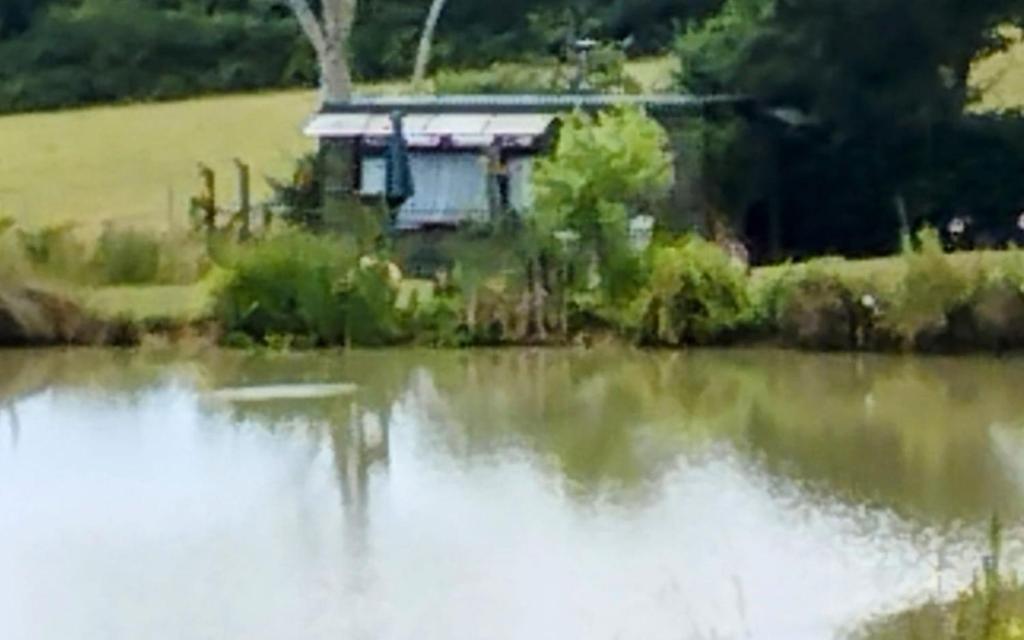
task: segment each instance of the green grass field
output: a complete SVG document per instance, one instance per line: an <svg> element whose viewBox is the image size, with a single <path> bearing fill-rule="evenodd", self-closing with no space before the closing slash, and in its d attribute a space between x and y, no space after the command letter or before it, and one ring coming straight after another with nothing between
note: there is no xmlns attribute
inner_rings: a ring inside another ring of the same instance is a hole
<svg viewBox="0 0 1024 640"><path fill-rule="evenodd" d="M1009 30L1007 34L1016 40L1016 45L1006 52L995 55L976 64L972 77L972 84L982 92L982 100L977 107L981 110L995 110L1019 108L1024 107L1024 33L1020 29Z"/></svg>

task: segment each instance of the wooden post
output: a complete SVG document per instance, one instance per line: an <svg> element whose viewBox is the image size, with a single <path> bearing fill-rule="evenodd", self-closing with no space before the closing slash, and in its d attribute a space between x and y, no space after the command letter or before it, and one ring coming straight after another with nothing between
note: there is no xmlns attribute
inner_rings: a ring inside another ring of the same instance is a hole
<svg viewBox="0 0 1024 640"><path fill-rule="evenodd" d="M201 193L198 200L198 204L203 214L203 224L207 232L211 232L215 230L216 218L216 198L215 175L214 171L203 163L199 163L199 173L201 181Z"/></svg>
<svg viewBox="0 0 1024 640"><path fill-rule="evenodd" d="M250 167L237 158L234 161L238 174L238 200L239 208L238 213L241 223L239 234L240 239L245 240L251 236L251 211L250 188Z"/></svg>

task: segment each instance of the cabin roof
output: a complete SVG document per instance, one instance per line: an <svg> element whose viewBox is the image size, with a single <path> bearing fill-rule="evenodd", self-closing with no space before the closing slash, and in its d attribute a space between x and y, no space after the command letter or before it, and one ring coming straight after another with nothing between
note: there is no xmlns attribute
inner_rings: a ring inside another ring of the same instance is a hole
<svg viewBox="0 0 1024 640"><path fill-rule="evenodd" d="M411 112L402 117L403 134L408 144L414 147L429 147L446 146L454 148L467 148L486 147L498 142L507 147L530 147L551 128L556 117L555 113L433 113ZM351 112L318 114L309 122L304 131L307 136L319 138L356 138L383 143L392 134L393 126L389 113L355 111Z"/></svg>

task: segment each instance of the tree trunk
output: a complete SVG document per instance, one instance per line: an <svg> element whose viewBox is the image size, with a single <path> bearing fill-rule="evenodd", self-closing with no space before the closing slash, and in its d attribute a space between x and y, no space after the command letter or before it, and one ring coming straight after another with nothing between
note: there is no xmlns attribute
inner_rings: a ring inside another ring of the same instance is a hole
<svg viewBox="0 0 1024 640"><path fill-rule="evenodd" d="M428 69L434 34L445 4L447 0L432 0L424 25L419 43L412 82L415 88L420 87L424 81Z"/></svg>
<svg viewBox="0 0 1024 640"><path fill-rule="evenodd" d="M357 8L357 0L321 0L321 15L318 17L307 0L286 0L315 51L320 71L320 87L322 104L350 101L352 90L352 82L348 58L349 48L349 39Z"/></svg>
<svg viewBox="0 0 1024 640"><path fill-rule="evenodd" d="M348 50L346 45L335 44L327 44L323 58L320 60L321 104L340 103L350 101L352 93L352 83L349 65L344 50Z"/></svg>

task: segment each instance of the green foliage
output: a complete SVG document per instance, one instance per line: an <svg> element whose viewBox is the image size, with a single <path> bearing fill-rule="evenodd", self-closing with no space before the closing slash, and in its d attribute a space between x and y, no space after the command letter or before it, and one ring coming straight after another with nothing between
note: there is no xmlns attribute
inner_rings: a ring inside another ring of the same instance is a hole
<svg viewBox="0 0 1024 640"><path fill-rule="evenodd" d="M41 228L37 230L16 229L22 253L34 269L45 275L76 279L88 272L87 263L87 252L84 245L74 236L74 224L60 224Z"/></svg>
<svg viewBox="0 0 1024 640"><path fill-rule="evenodd" d="M725 0L718 12L702 21L690 23L676 41L676 53L680 60L679 85L683 90L697 94L727 93L735 89L736 78L749 44L775 10L775 0Z"/></svg>
<svg viewBox="0 0 1024 640"><path fill-rule="evenodd" d="M641 341L669 345L716 343L730 337L751 319L753 312L745 269L735 264L725 252L717 246L695 236L689 236L673 244L655 246L650 251L650 276L644 291L634 306L634 313L640 313Z"/></svg>
<svg viewBox="0 0 1024 640"><path fill-rule="evenodd" d="M314 55L285 3L244 0L0 0L0 112L57 108L83 104L144 99L166 99L207 93L287 86L313 86L317 78ZM451 69L484 68L495 63L564 56L565 42L582 35L608 40L633 36L632 54L664 51L672 36L672 20L690 18L707 10L714 0L584 1L510 0L500 5L472 2L451 2L446 8L435 37L432 57L438 67ZM352 65L356 77L367 80L408 76L428 5L401 0L361 0L352 39ZM595 60L595 79L605 75L602 60ZM570 5L589 19L572 15Z"/></svg>
<svg viewBox="0 0 1024 640"><path fill-rule="evenodd" d="M579 234L581 252L597 254L604 288L614 299L627 294L635 287L638 274L638 258L628 247L628 221L631 216L650 212L671 186L672 168L666 132L640 110L627 108L607 111L593 117L579 112L566 118L553 155L537 163L533 176L534 210L530 220L538 237L547 243L556 231L571 230Z"/></svg>
<svg viewBox="0 0 1024 640"><path fill-rule="evenodd" d="M112 227L107 227L98 240L93 259L94 266L98 271L103 282L107 284L142 284L156 281L159 270L161 254L161 245L154 236L135 230L118 230Z"/></svg>
<svg viewBox="0 0 1024 640"><path fill-rule="evenodd" d="M1024 121L1019 115L977 116L964 112L975 98L968 82L973 60L1007 44L997 25L1021 20L1024 6L1017 0L980 3L872 0L851 3L845 0L727 0L717 15L691 25L676 43L681 69L678 84L682 90L746 95L784 110L772 117L750 119L750 125L712 152L703 190L720 191L710 205L720 207L741 225L753 216L757 203L769 203L784 214L779 237L790 255L841 254L848 255L883 254L898 248L900 236L899 201L904 205L911 223L930 222L936 226L965 211L996 241L1007 236L1024 194L1022 183L1015 178L1024 166L1024 150L1020 134ZM741 189L746 197L719 197L735 193L727 181L760 174L769 179L745 181Z"/></svg>
<svg viewBox="0 0 1024 640"><path fill-rule="evenodd" d="M415 303L410 310L410 329L416 343L436 347L462 347L470 345L470 336L464 320L465 302L457 292L447 291L434 296L429 300Z"/></svg>
<svg viewBox="0 0 1024 640"><path fill-rule="evenodd" d="M273 205L279 209L281 218L289 223L315 229L321 222L322 191L322 168L317 153L310 153L296 159L292 174L288 180L282 180L271 177L268 181L273 193Z"/></svg>
<svg viewBox="0 0 1024 640"><path fill-rule="evenodd" d="M775 324L783 340L789 344L803 348L825 350L847 350L859 347L857 339L858 293L850 278L841 276L834 267L839 263L833 260L823 260L810 263L787 279L778 281L770 296L761 300L769 304L776 315Z"/></svg>
<svg viewBox="0 0 1024 640"><path fill-rule="evenodd" d="M233 275L217 295L217 314L227 330L243 332L259 340L264 340L273 335L316 335L326 344L341 344L345 337L347 315L336 291L337 284L345 279L356 264L356 253L354 247L335 238L314 236L296 231L287 231L241 248L230 265Z"/></svg>
<svg viewBox="0 0 1024 640"><path fill-rule="evenodd" d="M576 64L572 60L564 61L556 57L545 57L531 60L529 64L515 63L496 63L485 69L477 71L442 70L435 76L435 92L442 94L517 94L521 93L540 94L563 93L575 90L575 83L578 73ZM641 89L639 82L628 73L626 67L627 57L621 48L611 44L603 44L589 54L585 90L608 93L639 93Z"/></svg>
<svg viewBox="0 0 1024 640"><path fill-rule="evenodd" d="M543 66L519 64L495 63L486 69L477 71L464 71L442 70L435 75L435 91L440 94L512 94L521 93L544 94L563 92L565 83L561 68L554 60Z"/></svg>
<svg viewBox="0 0 1024 640"><path fill-rule="evenodd" d="M950 313L968 300L975 285L972 276L954 267L944 253L938 233L930 228L918 234L918 249L904 255L906 266L905 276L894 296L897 302L888 307L884 323L898 333L908 345L925 335L939 333L946 328Z"/></svg>
<svg viewBox="0 0 1024 640"><path fill-rule="evenodd" d="M189 10L168 10L129 0L91 0L73 8L57 5L20 36L0 42L0 111L51 109L87 103L122 101L132 99L165 99L219 91L232 91L310 83L317 76L295 21L286 15L262 14L254 8L208 14Z"/></svg>
<svg viewBox="0 0 1024 640"><path fill-rule="evenodd" d="M920 607L871 623L854 636L858 640L904 640L910 638L925 638L932 640L1024 640L1024 593L1016 575L1004 572L1002 568L1003 526L998 516L992 516L989 529L988 550L979 573L968 587L960 593L953 602L946 604L928 603Z"/></svg>
<svg viewBox="0 0 1024 640"><path fill-rule="evenodd" d="M357 260L357 249L352 241L330 235L319 236L296 230L288 230L237 249L229 265L233 275L217 294L216 314L228 332L240 332L262 342L270 340L280 343L283 336L320 345L339 345L343 344L378 345L394 341L400 334L399 316L395 307L397 283L390 264L367 258Z"/></svg>

